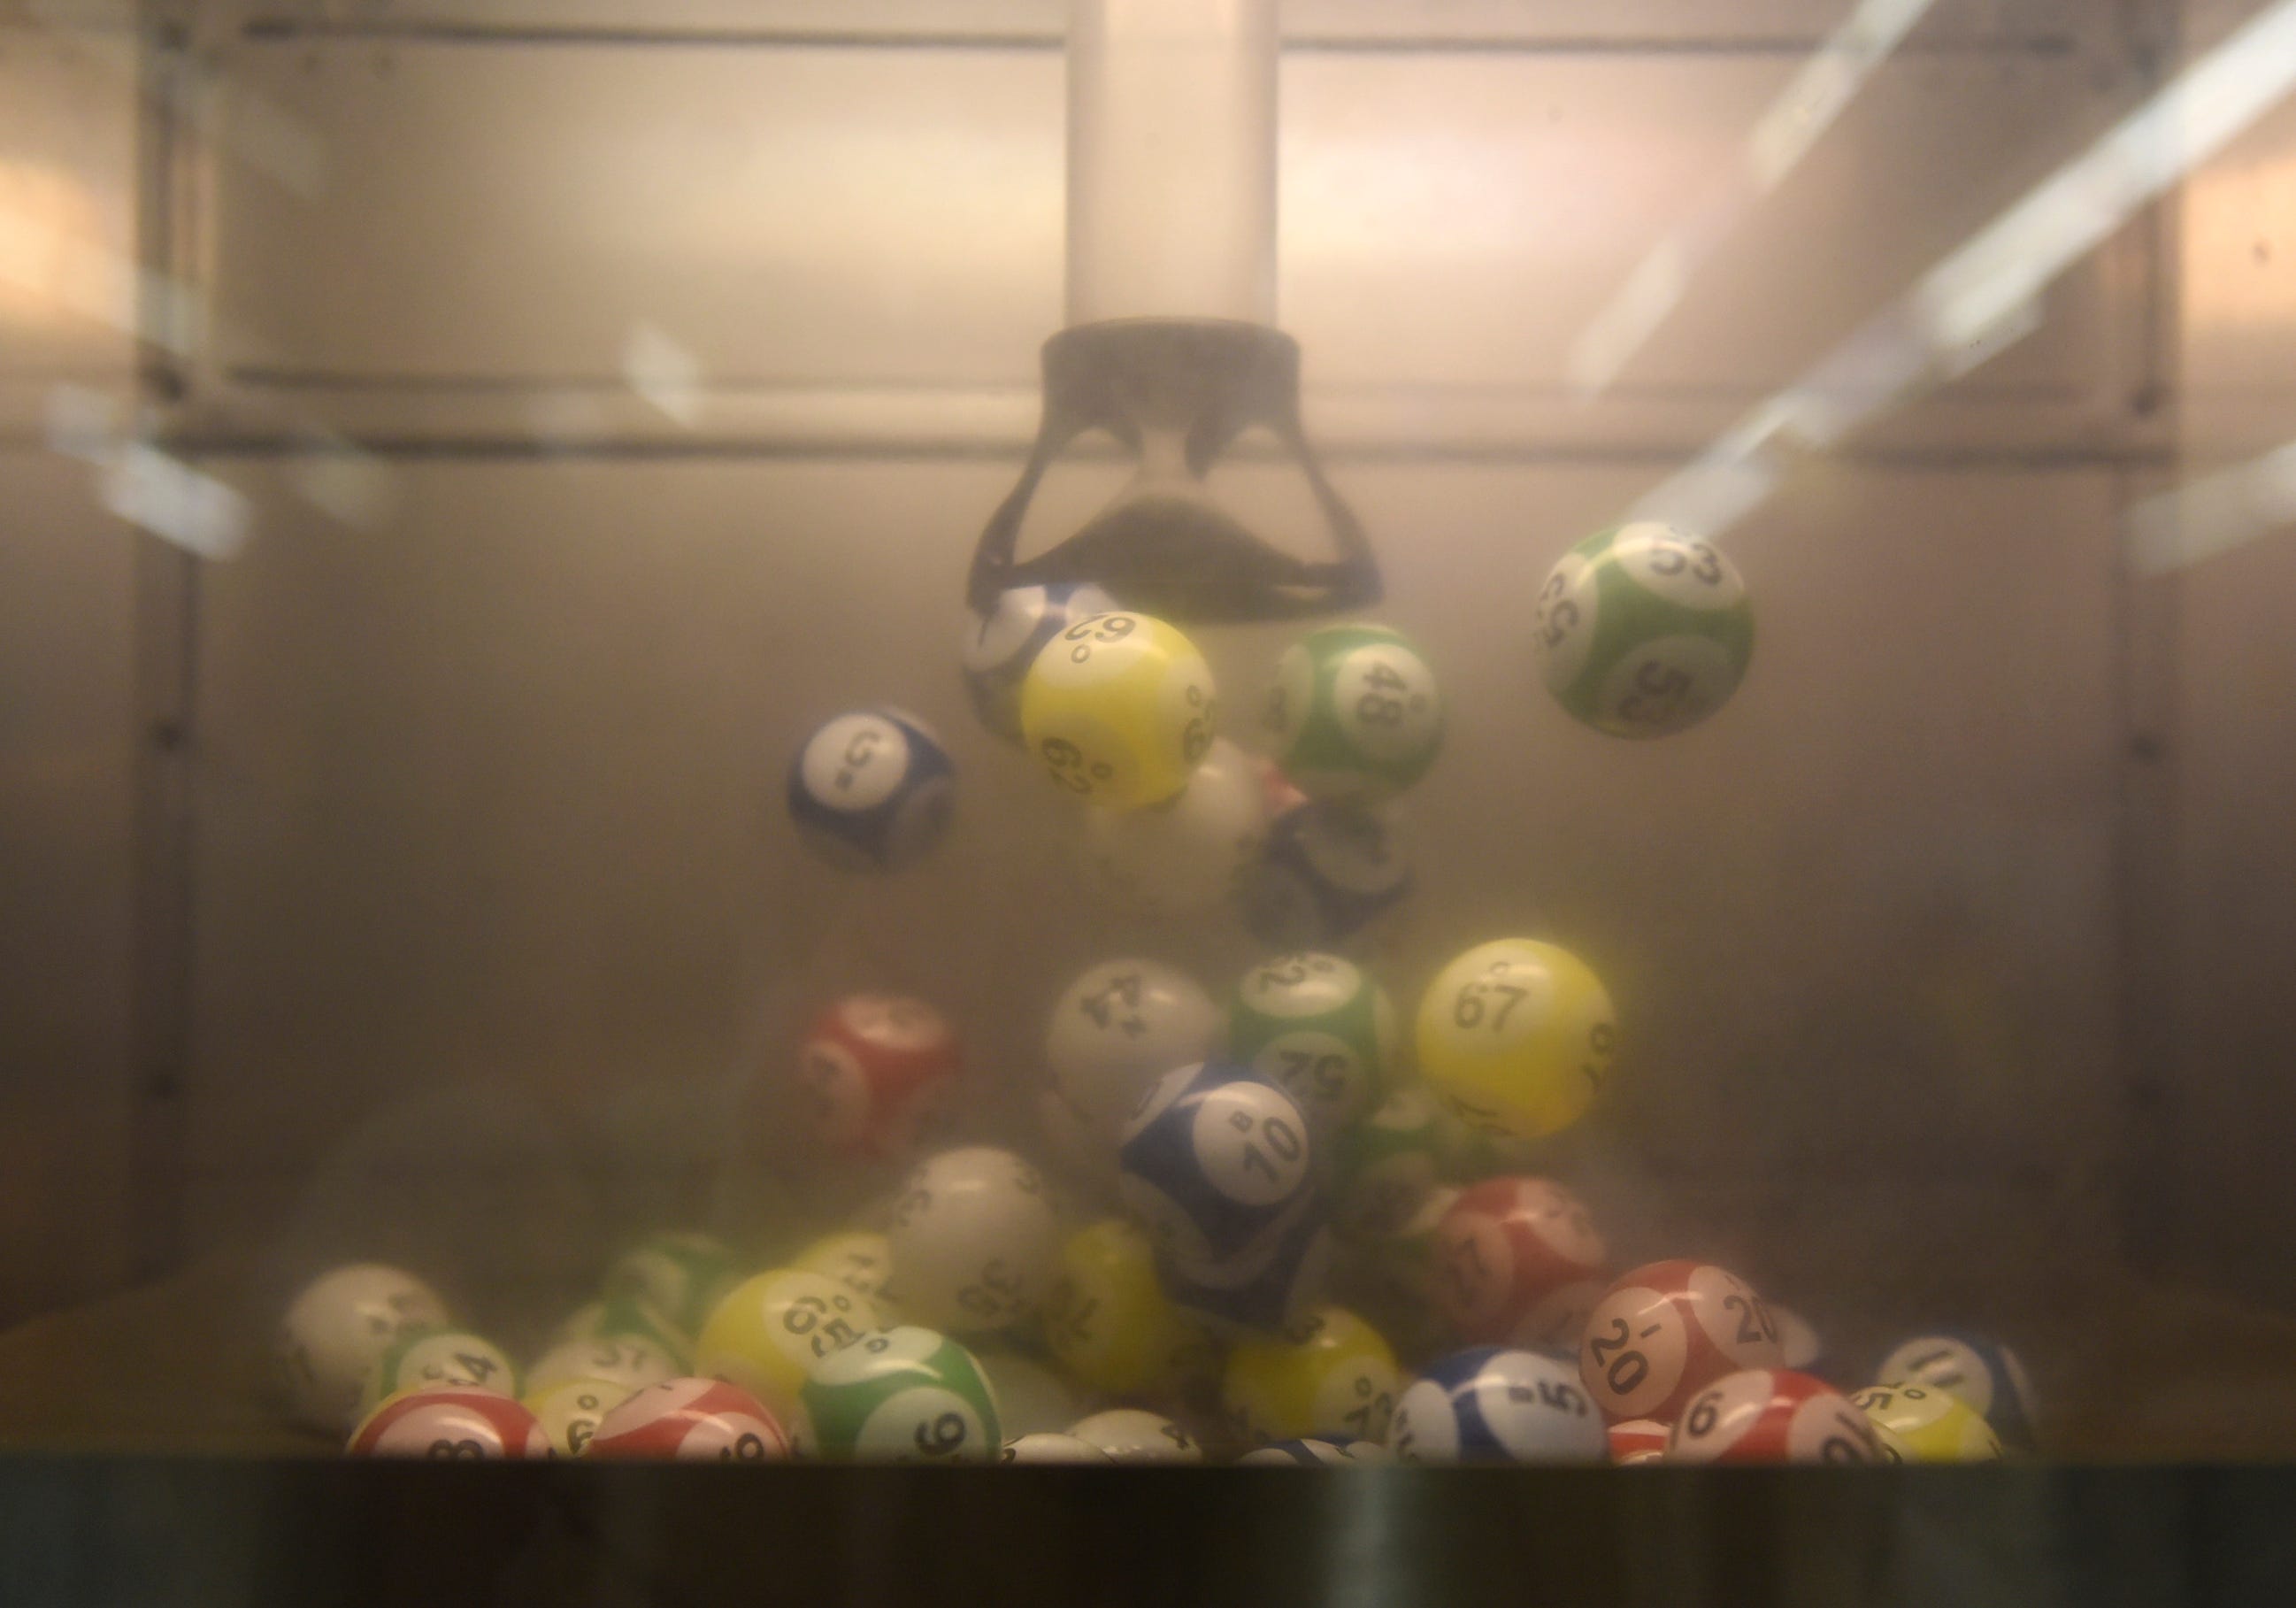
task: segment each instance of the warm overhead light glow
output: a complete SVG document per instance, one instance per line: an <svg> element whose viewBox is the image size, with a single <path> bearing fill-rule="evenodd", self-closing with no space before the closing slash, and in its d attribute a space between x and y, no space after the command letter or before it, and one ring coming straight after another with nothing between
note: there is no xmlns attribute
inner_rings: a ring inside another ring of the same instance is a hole
<svg viewBox="0 0 2296 1608"><path fill-rule="evenodd" d="M1626 277L1619 290L1577 337L1568 356L1568 374L1583 398L1590 399L1606 389L1679 303L1695 273L1730 234L1751 207L1783 182L1852 101L1860 87L1931 5L1934 0L1861 0L1759 118L1739 158Z"/></svg>
<svg viewBox="0 0 2296 1608"><path fill-rule="evenodd" d="M1677 474L1637 501L1631 518L1672 518L1716 534L1760 504L1784 472L1783 447L1823 448L1923 384L1968 373L2035 327L2038 296L2054 279L2196 165L2207 160L2296 86L2296 0L2278 0L1933 267L1907 295L1871 319L1792 385L1767 398Z"/></svg>
<svg viewBox="0 0 2296 1608"><path fill-rule="evenodd" d="M2291 442L2245 464L2215 472L2136 505L2127 515L2127 546L2132 568L2141 575L2159 575L2185 568L2296 523L2296 442Z"/></svg>

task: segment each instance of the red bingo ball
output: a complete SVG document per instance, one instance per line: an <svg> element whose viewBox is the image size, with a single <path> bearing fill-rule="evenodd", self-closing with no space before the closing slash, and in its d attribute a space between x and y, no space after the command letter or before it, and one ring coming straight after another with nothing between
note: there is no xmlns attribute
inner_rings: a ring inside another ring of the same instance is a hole
<svg viewBox="0 0 2296 1608"><path fill-rule="evenodd" d="M1598 1406L1612 1418L1652 1418L1671 1423L1695 1394L1726 1374L1784 1365L1778 1332L1760 1298L1744 1281L1719 1267L1673 1259L1647 1265L1625 1275L1611 1285L1589 1317L1579 1350L1582 1376Z"/></svg>
<svg viewBox="0 0 2296 1608"><path fill-rule="evenodd" d="M532 1413L515 1399L496 1392L463 1386L444 1386L403 1391L381 1402L355 1431L347 1447L350 1455L462 1459L546 1457L551 1453L550 1437Z"/></svg>
<svg viewBox="0 0 2296 1608"><path fill-rule="evenodd" d="M682 1376L639 1391L602 1417L584 1452L585 1456L615 1459L668 1459L734 1461L787 1460L791 1451L782 1425L755 1397L736 1386L714 1379Z"/></svg>
<svg viewBox="0 0 2296 1608"><path fill-rule="evenodd" d="M914 1143L919 1128L946 1099L960 1062L955 1031L937 1010L919 999L877 994L856 994L836 1002L814 1021L798 1055L799 1078L810 1101L816 1134L830 1148L852 1154L896 1155Z"/></svg>
<svg viewBox="0 0 2296 1608"><path fill-rule="evenodd" d="M1756 1369L1729 1374L1694 1396L1669 1434L1667 1460L1691 1463L1787 1463L1879 1464L1886 1461L1870 1421L1862 1410L1832 1386L1812 1375L1786 1369Z"/></svg>
<svg viewBox="0 0 2296 1608"><path fill-rule="evenodd" d="M1608 1434L1611 1460L1616 1465L1631 1465L1658 1461L1665 1456L1670 1432L1669 1425L1649 1419L1617 1421L1609 1426Z"/></svg>
<svg viewBox="0 0 2296 1608"><path fill-rule="evenodd" d="M1519 1177L1489 1178L1464 1188L1444 1213L1435 1231L1440 1271L1434 1293L1443 1314L1463 1339L1471 1342L1528 1347L1577 1346L1588 1314L1601 1296L1607 1250L1582 1202L1567 1188L1546 1179Z"/></svg>

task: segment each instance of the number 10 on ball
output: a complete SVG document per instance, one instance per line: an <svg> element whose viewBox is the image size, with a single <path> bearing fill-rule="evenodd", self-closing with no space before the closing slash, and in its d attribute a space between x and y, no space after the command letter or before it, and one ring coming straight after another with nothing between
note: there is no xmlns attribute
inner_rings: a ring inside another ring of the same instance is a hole
<svg viewBox="0 0 2296 1608"><path fill-rule="evenodd" d="M1467 1124L1485 1131L1533 1139L1561 1129L1580 1117L1609 1075L1617 1036L1612 1005L1600 980L1580 959L1554 944L1509 938L1480 946L1456 958L1439 972L1422 999L1416 1023L1416 1047L1424 1080Z"/></svg>

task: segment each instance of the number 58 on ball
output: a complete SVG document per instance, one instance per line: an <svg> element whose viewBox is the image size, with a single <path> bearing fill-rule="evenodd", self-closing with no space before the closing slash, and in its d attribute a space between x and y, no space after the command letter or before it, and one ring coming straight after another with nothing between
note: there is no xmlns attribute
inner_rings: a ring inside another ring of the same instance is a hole
<svg viewBox="0 0 2296 1608"><path fill-rule="evenodd" d="M1521 938L1483 944L1456 957L1439 973L1421 1000L1414 1038L1424 1081L1469 1125L1485 1131L1532 1139L1557 1131L1579 1118L1610 1074L1617 1037L1613 1007L1600 979L1580 959L1558 946Z"/></svg>

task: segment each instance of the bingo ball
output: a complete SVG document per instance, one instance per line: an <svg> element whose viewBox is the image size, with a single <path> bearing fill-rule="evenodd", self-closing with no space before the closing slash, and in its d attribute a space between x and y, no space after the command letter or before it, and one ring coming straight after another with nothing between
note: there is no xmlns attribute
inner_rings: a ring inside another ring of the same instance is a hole
<svg viewBox="0 0 2296 1608"><path fill-rule="evenodd" d="M542 1427L554 1455L578 1456L582 1453L605 1414L636 1392L628 1386L603 1380L568 1379L529 1394L521 1400Z"/></svg>
<svg viewBox="0 0 2296 1608"><path fill-rule="evenodd" d="M1990 1426L1969 1405L1943 1388L1916 1384L1868 1387L1849 1399L1874 1425L1882 1455L1890 1462L1956 1463L1997 1461L2003 1457L2003 1445Z"/></svg>
<svg viewBox="0 0 2296 1608"><path fill-rule="evenodd" d="M1087 1410L1091 1403L1087 1393L1043 1363L1007 1344L990 1342L971 1347L976 1363L988 1383L998 1407L1000 1426L1008 1441L1030 1434L1063 1429Z"/></svg>
<svg viewBox="0 0 2296 1608"><path fill-rule="evenodd" d="M1270 1233L1311 1191L1311 1161L1308 1125L1297 1103L1273 1082L1250 1069L1218 1062L1205 1062L1171 1071L1149 1087L1120 1136L1119 1194L1128 1211L1146 1229L1160 1255L1183 1267L1199 1268L1234 1259Z"/></svg>
<svg viewBox="0 0 2296 1608"><path fill-rule="evenodd" d="M1058 1275L1046 1307L1045 1338L1059 1366L1086 1386L1111 1396L1147 1396L1176 1391L1210 1375L1217 1358L1217 1344L1201 1320L1179 1309L1166 1294L1155 1268L1152 1246L1142 1230L1120 1219L1109 1218L1075 1232L1062 1247Z"/></svg>
<svg viewBox="0 0 2296 1608"><path fill-rule="evenodd" d="M1060 1252L1059 1225L1041 1172L1010 1150L975 1145L950 1150L930 1158L910 1174L898 1197L888 1238L892 1267L889 1292L904 1315L950 1333L970 1333L1001 1329L1036 1314L1053 1282Z"/></svg>
<svg viewBox="0 0 2296 1608"><path fill-rule="evenodd" d="M1180 792L1208 753L1215 734L1215 686L1210 669L1193 644L1171 625L1146 615L1116 611L1084 618L1059 632L1038 652L1024 679L1020 707L1024 740L1056 783L1086 802L1129 808L1155 804Z"/></svg>
<svg viewBox="0 0 2296 1608"><path fill-rule="evenodd" d="M340 1434L357 1418L365 1382L390 1348L409 1332L443 1328L450 1322L444 1302L427 1284L402 1269L367 1262L339 1268L320 1276L299 1293L284 1316L276 1342L276 1362L291 1416L313 1429Z"/></svg>
<svg viewBox="0 0 2296 1608"><path fill-rule="evenodd" d="M1245 973L1229 1019L1229 1054L1274 1081L1293 1098L1317 1136L1336 1132L1373 1107L1395 1062L1398 1047L1393 1010L1384 990L1357 965L1337 956L1300 951L1271 958Z"/></svg>
<svg viewBox="0 0 2296 1608"><path fill-rule="evenodd" d="M1215 1262L1183 1264L1168 1257L1159 1259L1158 1272L1163 1287L1174 1304L1226 1333L1279 1331L1300 1321L1329 1286L1335 1252L1332 1236L1316 1210L1317 1201L1305 1194L1283 1218L1236 1255Z"/></svg>
<svg viewBox="0 0 2296 1608"><path fill-rule="evenodd" d="M970 619L961 645L961 659L966 686L978 718L991 733L1015 742L1021 742L1021 698L1023 681L1037 655L1054 637L1083 618L1119 611L1115 599L1091 583L1065 582L1019 587L1004 590L989 611Z"/></svg>
<svg viewBox="0 0 2296 1608"><path fill-rule="evenodd" d="M401 1392L381 1404L361 1422L348 1441L347 1451L353 1456L423 1457L444 1460L543 1457L550 1455L550 1440L533 1414L516 1399L498 1393L461 1386L439 1386Z"/></svg>
<svg viewBox="0 0 2296 1608"><path fill-rule="evenodd" d="M1481 945L1452 960L1430 984L1418 1009L1415 1039L1421 1074L1469 1128L1525 1138L1538 1138L1568 1126L1583 1113L1610 1073L1618 1036L1611 1002L1598 977L1577 957L1556 945L1510 938Z"/></svg>
<svg viewBox="0 0 2296 1608"><path fill-rule="evenodd" d="M1136 809L1093 807L1086 810L1082 839L1083 884L1094 896L1144 915L1172 916L1208 912L1239 893L1265 851L1268 819L1260 777L1250 757L1223 738L1215 742L1180 793L1162 803Z"/></svg>
<svg viewBox="0 0 2296 1608"><path fill-rule="evenodd" d="M1709 718L1728 699L1745 674L1753 647L1753 623L1744 586L1734 567L1713 546L1661 523L1645 521L1603 531L1579 543L1554 566L1539 593L1533 622L1534 647L1546 686L1568 712L1589 726L1618 736L1652 737L1683 730Z"/></svg>
<svg viewBox="0 0 2296 1608"><path fill-rule="evenodd" d="M849 1292L874 1302L882 1316L882 1292L891 1268L890 1244L884 1234L856 1229L835 1231L807 1245L788 1261L791 1268L825 1274Z"/></svg>
<svg viewBox="0 0 2296 1608"><path fill-rule="evenodd" d="M654 1234L622 1253L610 1267L603 1286L610 1301L621 1297L636 1298L665 1318L681 1337L695 1333L736 1280L734 1252L715 1235L688 1230Z"/></svg>
<svg viewBox="0 0 2296 1608"><path fill-rule="evenodd" d="M561 1340L628 1339L641 1341L662 1352L681 1368L691 1354L692 1334L668 1318L644 1296L626 1292L583 1306L568 1318L557 1333Z"/></svg>
<svg viewBox="0 0 2296 1608"><path fill-rule="evenodd" d="M1236 1437L1247 1445L1335 1436L1383 1442L1401 1380L1392 1350L1383 1338L1359 1317L1342 1308L1326 1303L1311 1309L1301 1321L1276 1335L1240 1338L1229 1353L1223 1378L1222 1399Z"/></svg>
<svg viewBox="0 0 2296 1608"><path fill-rule="evenodd" d="M1836 1389L1811 1375L1786 1369L1752 1369L1725 1375L1694 1396L1670 1432L1666 1456L1669 1462L1747 1464L1751 1463L1874 1464L1885 1460L1874 1432L1866 1416Z"/></svg>
<svg viewBox="0 0 2296 1608"><path fill-rule="evenodd" d="M1202 1447L1180 1425L1171 1419L1141 1408L1116 1408L1093 1415L1070 1426L1067 1434L1095 1448L1116 1463L1202 1463Z"/></svg>
<svg viewBox="0 0 2296 1608"><path fill-rule="evenodd" d="M829 1355L882 1325L873 1302L826 1274L798 1268L766 1271L742 1283L727 1294L703 1327L695 1351L695 1372L725 1380L750 1391L775 1413L786 1415L792 1407L811 1368Z"/></svg>
<svg viewBox="0 0 2296 1608"><path fill-rule="evenodd" d="M1649 1264L1625 1275L1611 1286L1589 1316L1579 1350L1581 1375L1599 1407L1611 1417L1674 1420L1692 1397L1726 1374L1779 1367L1783 1349L1760 1297L1742 1279L1718 1267L1676 1259Z"/></svg>
<svg viewBox="0 0 2296 1608"><path fill-rule="evenodd" d="M1605 1425L1569 1361L1529 1350L1480 1346L1439 1359L1402 1393L1393 1414L1387 1444L1397 1462L1409 1464L1601 1462L1610 1457Z"/></svg>
<svg viewBox="0 0 2296 1608"><path fill-rule="evenodd" d="M1391 1461L1386 1448L1377 1442L1362 1440L1290 1439L1258 1448L1238 1459L1238 1466L1351 1467L1370 1466Z"/></svg>
<svg viewBox="0 0 2296 1608"><path fill-rule="evenodd" d="M824 859L843 869L895 870L923 857L944 836L954 798L954 766L929 726L906 711L879 708L836 716L809 734L791 762L788 781L788 806L805 841Z"/></svg>
<svg viewBox="0 0 2296 1608"><path fill-rule="evenodd" d="M533 1364L526 1377L529 1392L537 1392L568 1380L598 1380L612 1382L632 1391L676 1377L684 1368L684 1350L674 1352L651 1338L626 1333L563 1339Z"/></svg>
<svg viewBox="0 0 2296 1608"><path fill-rule="evenodd" d="M1986 1420L2009 1451L2030 1452L2034 1448L2034 1403L2030 1380L2021 1361L2009 1348L1991 1340L1964 1333L1942 1332L1907 1341L1890 1352L1877 1370L1877 1382L1883 1385L1914 1384L1936 1385L1960 1398Z"/></svg>
<svg viewBox="0 0 2296 1608"><path fill-rule="evenodd" d="M384 1354L368 1377L362 1393L361 1414L370 1414L385 1399L406 1391L441 1386L461 1386L514 1397L519 1394L516 1368L507 1355L488 1340L468 1332L439 1329L416 1331L402 1335Z"/></svg>
<svg viewBox="0 0 2296 1608"><path fill-rule="evenodd" d="M998 1456L1002 1443L997 1407L991 1388L972 1356L955 1341L925 1328L903 1326L869 1335L824 1359L804 1384L795 1426L801 1449L825 1459L923 1463L988 1462Z"/></svg>
<svg viewBox="0 0 2296 1608"><path fill-rule="evenodd" d="M1046 1029L1046 1054L1056 1092L1086 1130L1112 1152L1119 1134L1149 1085L1178 1066L1203 1060L1216 1050L1224 1026L1218 1008L1205 989L1178 969L1148 959L1122 959L1095 965L1075 980L1055 1003Z"/></svg>
<svg viewBox="0 0 2296 1608"><path fill-rule="evenodd" d="M1314 798L1389 798L1418 782L1434 762L1443 734L1443 707L1432 671L1406 637L1383 625L1348 624L1317 629L1283 652L1264 716L1276 762L1298 788Z"/></svg>
<svg viewBox="0 0 2296 1608"><path fill-rule="evenodd" d="M1609 1426L1608 1438L1611 1463L1621 1466L1659 1462L1664 1457L1671 1427L1651 1418L1617 1421Z"/></svg>
<svg viewBox="0 0 2296 1608"><path fill-rule="evenodd" d="M1038 1432L1005 1442L998 1459L1001 1464L1060 1464L1111 1465L1115 1460L1098 1448L1073 1435L1063 1432Z"/></svg>
<svg viewBox="0 0 2296 1608"><path fill-rule="evenodd" d="M721 1380L682 1376L652 1385L632 1394L604 1415L587 1442L584 1456L602 1459L667 1459L734 1462L785 1460L791 1456L788 1440L775 1416L750 1392Z"/></svg>
<svg viewBox="0 0 2296 1608"><path fill-rule="evenodd" d="M1412 876L1395 814L1352 802L1324 800L1301 804L1274 818L1259 863L1245 877L1242 897L1244 925L1261 942L1281 949L1322 948L1353 938L1404 901L1412 887Z"/></svg>
<svg viewBox="0 0 2296 1608"><path fill-rule="evenodd" d="M1463 1338L1472 1342L1562 1348L1575 1355L1587 1316L1603 1294L1607 1249L1582 1201L1563 1186L1535 1177L1486 1179L1464 1188L1448 1208L1436 1233L1440 1270L1434 1291L1444 1317Z"/></svg>
<svg viewBox="0 0 2296 1608"><path fill-rule="evenodd" d="M1423 1084L1415 1082L1393 1089L1368 1115L1350 1125L1339 1136L1334 1172L1338 1208L1334 1222L1346 1233L1374 1240L1392 1235L1418 1212L1424 1200L1449 1177L1466 1137L1456 1116Z"/></svg>
<svg viewBox="0 0 2296 1608"><path fill-rule="evenodd" d="M840 1000L816 1019L798 1053L797 1069L816 1137L833 1151L878 1156L898 1153L914 1143L918 1131L946 1104L960 1066L956 1035L939 1012L922 1000L879 994L857 994Z"/></svg>

